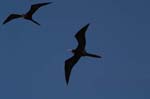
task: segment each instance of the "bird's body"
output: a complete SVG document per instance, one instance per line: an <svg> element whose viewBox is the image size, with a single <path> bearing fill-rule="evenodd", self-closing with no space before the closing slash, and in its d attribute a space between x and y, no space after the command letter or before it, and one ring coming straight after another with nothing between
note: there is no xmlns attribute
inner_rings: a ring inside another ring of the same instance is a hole
<svg viewBox="0 0 150 99"><path fill-rule="evenodd" d="M72 52L74 54L76 54L80 56L86 56L86 54L87 52L83 50L79 50L73 49Z"/></svg>
<svg viewBox="0 0 150 99"><path fill-rule="evenodd" d="M85 50L74 50L76 49L72 50L72 52L75 56L75 54L81 56L86 56L93 57L100 58L102 57L94 54L87 53Z"/></svg>
<svg viewBox="0 0 150 99"><path fill-rule="evenodd" d="M42 6L52 3L53 2L48 2L46 3L40 3L32 5L30 9L27 13L23 14L10 14L3 23L4 24L5 24L14 19L21 18L25 18L23 19L29 20L33 22L38 25L41 25L39 23L34 20L33 21L32 15Z"/></svg>
<svg viewBox="0 0 150 99"><path fill-rule="evenodd" d="M71 72L73 67L78 61L81 57L86 56L97 58L101 58L101 56L93 54L91 54L87 52L86 53L85 47L86 43L85 34L87 29L89 25L88 23L86 26L85 26L80 30L78 32L75 36L78 42L78 45L76 49L71 50L71 51L74 55L72 57L65 61L65 76L67 84L69 83L69 80Z"/></svg>

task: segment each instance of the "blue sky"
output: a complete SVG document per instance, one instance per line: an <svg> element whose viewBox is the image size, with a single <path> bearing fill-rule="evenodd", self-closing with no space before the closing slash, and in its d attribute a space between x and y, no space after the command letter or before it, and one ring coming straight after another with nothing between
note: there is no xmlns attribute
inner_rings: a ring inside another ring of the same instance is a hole
<svg viewBox="0 0 150 99"><path fill-rule="evenodd" d="M61 99L59 98L68 99L140 99L150 99L150 57L150 48L149 44L150 40L150 17L149 10L150 12L149 0L53 0L54 3L41 8L32 17L42 25L38 26L29 21L18 19L10 22L10 23L0 26L0 99ZM86 49L89 52L101 55L104 57L103 59L83 58L76 64L73 69L68 88L66 85L64 74L64 61L73 55L65 50L71 49L76 47L77 43L74 37L75 33L87 23L91 23L86 33L87 43ZM2 0L0 4L1 13L0 18L1 24L7 16L12 13L23 13L29 10L31 4L50 1L46 0Z"/></svg>

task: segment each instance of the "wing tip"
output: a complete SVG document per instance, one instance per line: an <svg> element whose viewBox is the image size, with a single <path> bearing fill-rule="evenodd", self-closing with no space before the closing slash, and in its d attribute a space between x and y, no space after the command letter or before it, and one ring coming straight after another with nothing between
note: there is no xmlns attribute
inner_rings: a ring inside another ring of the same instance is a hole
<svg viewBox="0 0 150 99"><path fill-rule="evenodd" d="M52 2L46 2L49 4L54 3Z"/></svg>
<svg viewBox="0 0 150 99"><path fill-rule="evenodd" d="M98 58L104 58L102 56L98 56Z"/></svg>
<svg viewBox="0 0 150 99"><path fill-rule="evenodd" d="M10 21L5 20L2 24L3 25L9 22Z"/></svg>
<svg viewBox="0 0 150 99"><path fill-rule="evenodd" d="M2 25L3 25L7 22L3 22Z"/></svg>
<svg viewBox="0 0 150 99"><path fill-rule="evenodd" d="M87 24L80 29L75 35L76 39L78 36L81 31L84 33L86 32L90 24L89 22L88 24Z"/></svg>
<svg viewBox="0 0 150 99"><path fill-rule="evenodd" d="M69 80L66 79L66 84L68 87Z"/></svg>
<svg viewBox="0 0 150 99"><path fill-rule="evenodd" d="M47 2L43 4L45 4L46 5L54 3L52 2Z"/></svg>
<svg viewBox="0 0 150 99"><path fill-rule="evenodd" d="M85 28L89 28L87 27L91 24L89 22L88 24L83 27Z"/></svg>
<svg viewBox="0 0 150 99"><path fill-rule="evenodd" d="M70 76L69 78L70 74L69 76L66 74L65 75L66 84L68 87L69 80Z"/></svg>

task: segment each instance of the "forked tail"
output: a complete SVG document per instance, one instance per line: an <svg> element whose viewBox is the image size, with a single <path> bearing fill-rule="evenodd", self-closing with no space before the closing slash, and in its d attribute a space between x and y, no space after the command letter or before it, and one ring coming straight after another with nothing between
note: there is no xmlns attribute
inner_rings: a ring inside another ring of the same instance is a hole
<svg viewBox="0 0 150 99"><path fill-rule="evenodd" d="M32 22L38 25L41 25L39 23L32 19L31 20Z"/></svg>
<svg viewBox="0 0 150 99"><path fill-rule="evenodd" d="M86 56L98 58L103 58L101 56L93 54L87 53Z"/></svg>

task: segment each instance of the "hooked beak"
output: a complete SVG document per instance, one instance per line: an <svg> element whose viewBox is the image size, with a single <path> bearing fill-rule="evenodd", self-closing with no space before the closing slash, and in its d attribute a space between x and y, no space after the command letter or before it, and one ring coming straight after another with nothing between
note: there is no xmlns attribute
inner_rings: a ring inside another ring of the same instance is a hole
<svg viewBox="0 0 150 99"><path fill-rule="evenodd" d="M72 52L72 49L67 49L68 52Z"/></svg>

